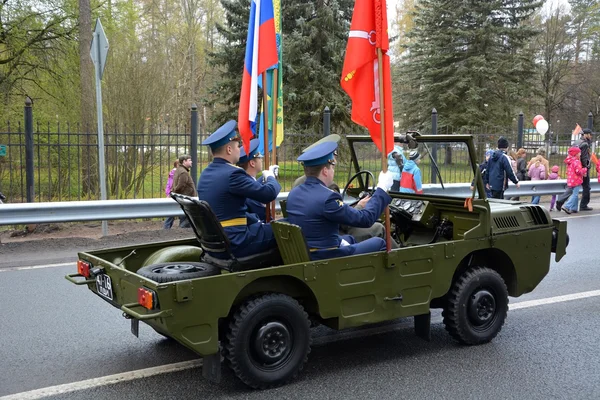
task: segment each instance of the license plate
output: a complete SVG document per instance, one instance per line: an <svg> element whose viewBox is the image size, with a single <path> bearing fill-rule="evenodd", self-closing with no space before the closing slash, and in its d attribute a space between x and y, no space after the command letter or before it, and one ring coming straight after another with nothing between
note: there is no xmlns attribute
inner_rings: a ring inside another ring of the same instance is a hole
<svg viewBox="0 0 600 400"><path fill-rule="evenodd" d="M97 293L102 296L109 300L113 300L112 282L110 276L103 274L101 274L96 277L96 285Z"/></svg>

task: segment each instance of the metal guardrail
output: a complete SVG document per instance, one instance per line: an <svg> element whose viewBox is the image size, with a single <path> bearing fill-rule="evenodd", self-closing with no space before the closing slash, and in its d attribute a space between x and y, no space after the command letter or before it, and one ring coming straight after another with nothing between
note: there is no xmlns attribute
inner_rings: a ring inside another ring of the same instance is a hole
<svg viewBox="0 0 600 400"><path fill-rule="evenodd" d="M147 218L160 218L184 215L177 202L169 198L155 199L88 201L27 203L4 204L0 205L0 225L31 224L69 222ZM566 186L566 180L556 180L552 181L527 181L521 182L519 190L513 185L505 192L505 196L526 196L559 194L563 192ZM422 185L426 194L444 195L455 197L471 197L470 185L466 183L459 184L445 184L445 190L438 184ZM286 199L289 192L282 192L277 196L276 209L280 210L279 200ZM591 192L600 192L600 184L594 179L591 183Z"/></svg>

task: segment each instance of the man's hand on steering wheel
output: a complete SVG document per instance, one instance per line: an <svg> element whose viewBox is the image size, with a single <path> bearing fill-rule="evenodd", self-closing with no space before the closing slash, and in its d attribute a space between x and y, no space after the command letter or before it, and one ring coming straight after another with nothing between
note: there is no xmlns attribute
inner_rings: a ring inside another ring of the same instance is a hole
<svg viewBox="0 0 600 400"><path fill-rule="evenodd" d="M371 198L371 195L367 193L366 197L363 198L359 201L358 202L356 206L357 209L364 209L367 204Z"/></svg>

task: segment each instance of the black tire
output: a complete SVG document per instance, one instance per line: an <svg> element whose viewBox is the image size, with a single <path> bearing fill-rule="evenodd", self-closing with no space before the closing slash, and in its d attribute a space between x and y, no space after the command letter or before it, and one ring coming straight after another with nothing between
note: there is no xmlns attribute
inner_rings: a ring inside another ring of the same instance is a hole
<svg viewBox="0 0 600 400"><path fill-rule="evenodd" d="M508 293L506 285L501 276L494 270L483 267L474 267L463 272L453 284L448 296L443 313L443 321L446 329L453 338L464 344L475 345L489 342L498 335L505 321L508 310Z"/></svg>
<svg viewBox="0 0 600 400"><path fill-rule="evenodd" d="M221 272L219 268L210 264L199 262L178 261L180 262L175 262L159 263L143 267L138 270L137 274L159 283L163 283L190 279L217 275Z"/></svg>
<svg viewBox="0 0 600 400"><path fill-rule="evenodd" d="M255 389L264 389L284 384L295 377L301 370L307 360L311 345L310 326L308 315L296 300L283 294L266 294L243 302L230 321L226 339L224 355L228 361L227 365L231 368L237 377L248 386Z"/></svg>

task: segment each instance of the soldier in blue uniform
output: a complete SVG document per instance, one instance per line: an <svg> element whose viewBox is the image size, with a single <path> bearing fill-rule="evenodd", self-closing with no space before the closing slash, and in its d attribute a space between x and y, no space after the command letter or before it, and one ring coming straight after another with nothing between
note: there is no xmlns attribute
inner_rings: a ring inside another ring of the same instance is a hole
<svg viewBox="0 0 600 400"><path fill-rule="evenodd" d="M248 155L242 147L240 151L240 158L237 164L246 171L246 173L256 180L256 176L263 169L263 155L258 151L259 143L259 139L252 139L250 142L250 151ZM247 198L245 202L249 213L257 214L258 220L265 221L266 217L266 208L265 204L250 198ZM262 179L257 180L259 183L264 184L266 180Z"/></svg>
<svg viewBox="0 0 600 400"><path fill-rule="evenodd" d="M261 222L247 213L246 199L250 198L261 203L266 203L275 200L281 188L274 176L274 171L279 168L275 165L262 173L266 182L262 184L258 182L241 168L235 165L239 161L240 155L241 139L236 131L237 123L229 120L201 144L210 146L214 159L202 172L197 185L199 199L207 201L219 220L230 240L232 253L237 257L243 257L266 251L271 248L277 247L271 226Z"/></svg>
<svg viewBox="0 0 600 400"><path fill-rule="evenodd" d="M317 260L386 250L386 243L384 239L375 236L357 244L351 235L339 236L339 224L370 228L391 201L391 197L387 193L393 182L391 173L380 173L376 191L362 210L357 210L343 203L341 194L327 187L333 183L335 163L334 153L337 148L337 142L324 142L302 154L297 160L303 163L305 174L307 178L304 183L292 189L287 199L287 210L289 222L300 226L308 244L312 260Z"/></svg>

